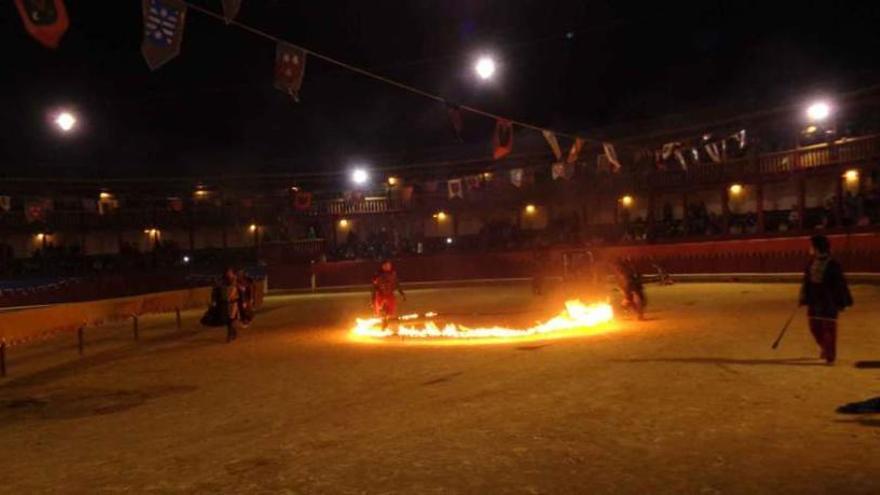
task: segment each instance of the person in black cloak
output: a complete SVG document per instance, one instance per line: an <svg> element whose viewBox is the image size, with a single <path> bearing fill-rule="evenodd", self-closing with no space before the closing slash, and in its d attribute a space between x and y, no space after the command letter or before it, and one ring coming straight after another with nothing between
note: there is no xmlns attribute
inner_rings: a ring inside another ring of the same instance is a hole
<svg viewBox="0 0 880 495"><path fill-rule="evenodd" d="M839 313L854 303L840 263L831 257L829 239L822 234L811 237L810 253L812 257L804 272L799 298L799 304L806 307L810 331L821 350L820 358L832 365L836 360L837 320Z"/></svg>

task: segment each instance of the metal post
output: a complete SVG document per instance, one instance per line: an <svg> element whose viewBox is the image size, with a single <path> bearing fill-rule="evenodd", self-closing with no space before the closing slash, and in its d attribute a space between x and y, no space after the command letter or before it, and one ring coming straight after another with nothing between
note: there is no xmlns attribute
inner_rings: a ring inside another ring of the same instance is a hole
<svg viewBox="0 0 880 495"><path fill-rule="evenodd" d="M0 342L0 376L5 377L6 375L6 342Z"/></svg>
<svg viewBox="0 0 880 495"><path fill-rule="evenodd" d="M139 340L138 315L134 315L132 316L133 320L133 333L134 339L135 341Z"/></svg>
<svg viewBox="0 0 880 495"><path fill-rule="evenodd" d="M77 332L78 340L78 351L80 356L83 355L84 351L84 327L80 327Z"/></svg>
<svg viewBox="0 0 880 495"><path fill-rule="evenodd" d="M178 330L182 330L181 313L180 308L175 308L176 316L176 326Z"/></svg>

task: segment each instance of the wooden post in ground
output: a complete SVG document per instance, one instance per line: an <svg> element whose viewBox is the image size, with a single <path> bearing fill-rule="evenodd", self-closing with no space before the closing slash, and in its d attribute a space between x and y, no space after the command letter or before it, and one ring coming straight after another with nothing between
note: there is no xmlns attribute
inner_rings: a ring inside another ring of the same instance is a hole
<svg viewBox="0 0 880 495"><path fill-rule="evenodd" d="M181 313L180 308L175 308L176 316L176 326L177 330L181 330L182 328Z"/></svg>
<svg viewBox="0 0 880 495"><path fill-rule="evenodd" d="M132 316L133 320L133 336L135 341L139 340L139 333L138 318L137 314Z"/></svg>
<svg viewBox="0 0 880 495"><path fill-rule="evenodd" d="M84 327L80 327L77 331L78 343L78 351L80 356L82 356L84 352Z"/></svg>

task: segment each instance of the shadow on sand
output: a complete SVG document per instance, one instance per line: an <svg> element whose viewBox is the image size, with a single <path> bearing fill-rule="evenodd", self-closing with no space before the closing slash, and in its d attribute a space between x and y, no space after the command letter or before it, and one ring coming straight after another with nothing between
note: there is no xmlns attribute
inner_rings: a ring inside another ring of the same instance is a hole
<svg viewBox="0 0 880 495"><path fill-rule="evenodd" d="M687 358L641 358L621 360L612 360L616 362L639 363L674 363L697 364L724 365L763 366L767 365L772 366L828 366L824 362L820 362L815 358L808 357L775 359L743 359L703 357L691 357Z"/></svg>
<svg viewBox="0 0 880 495"><path fill-rule="evenodd" d="M880 418L857 418L859 419L845 420L835 420L835 423L850 424L877 428L880 427Z"/></svg>

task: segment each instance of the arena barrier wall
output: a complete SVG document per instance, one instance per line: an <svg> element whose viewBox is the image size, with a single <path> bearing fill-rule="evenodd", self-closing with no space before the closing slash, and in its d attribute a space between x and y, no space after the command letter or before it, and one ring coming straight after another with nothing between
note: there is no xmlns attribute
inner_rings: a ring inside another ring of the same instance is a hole
<svg viewBox="0 0 880 495"><path fill-rule="evenodd" d="M804 269L808 258L809 236L794 237L618 246L602 246L587 248L554 248L546 255L543 270L545 276L559 276L563 275L562 252L586 249L592 251L597 261L608 262L627 257L634 261L643 273L654 273L654 263L672 274L798 273ZM534 272L534 254L530 250L498 253L452 254L418 257L404 257L394 261L404 283L463 281L479 279L510 279L531 277ZM379 264L375 261L343 261L306 264L268 265L268 273L271 289L285 290L330 287L361 286L368 284ZM834 255L848 272L880 273L880 234L876 233L829 235Z"/></svg>
<svg viewBox="0 0 880 495"><path fill-rule="evenodd" d="M64 303L38 307L11 308L0 311L0 343L11 346L57 333L68 331L76 331L81 328L151 314L163 313L206 306L210 303L211 287L201 287L135 296L84 302Z"/></svg>

